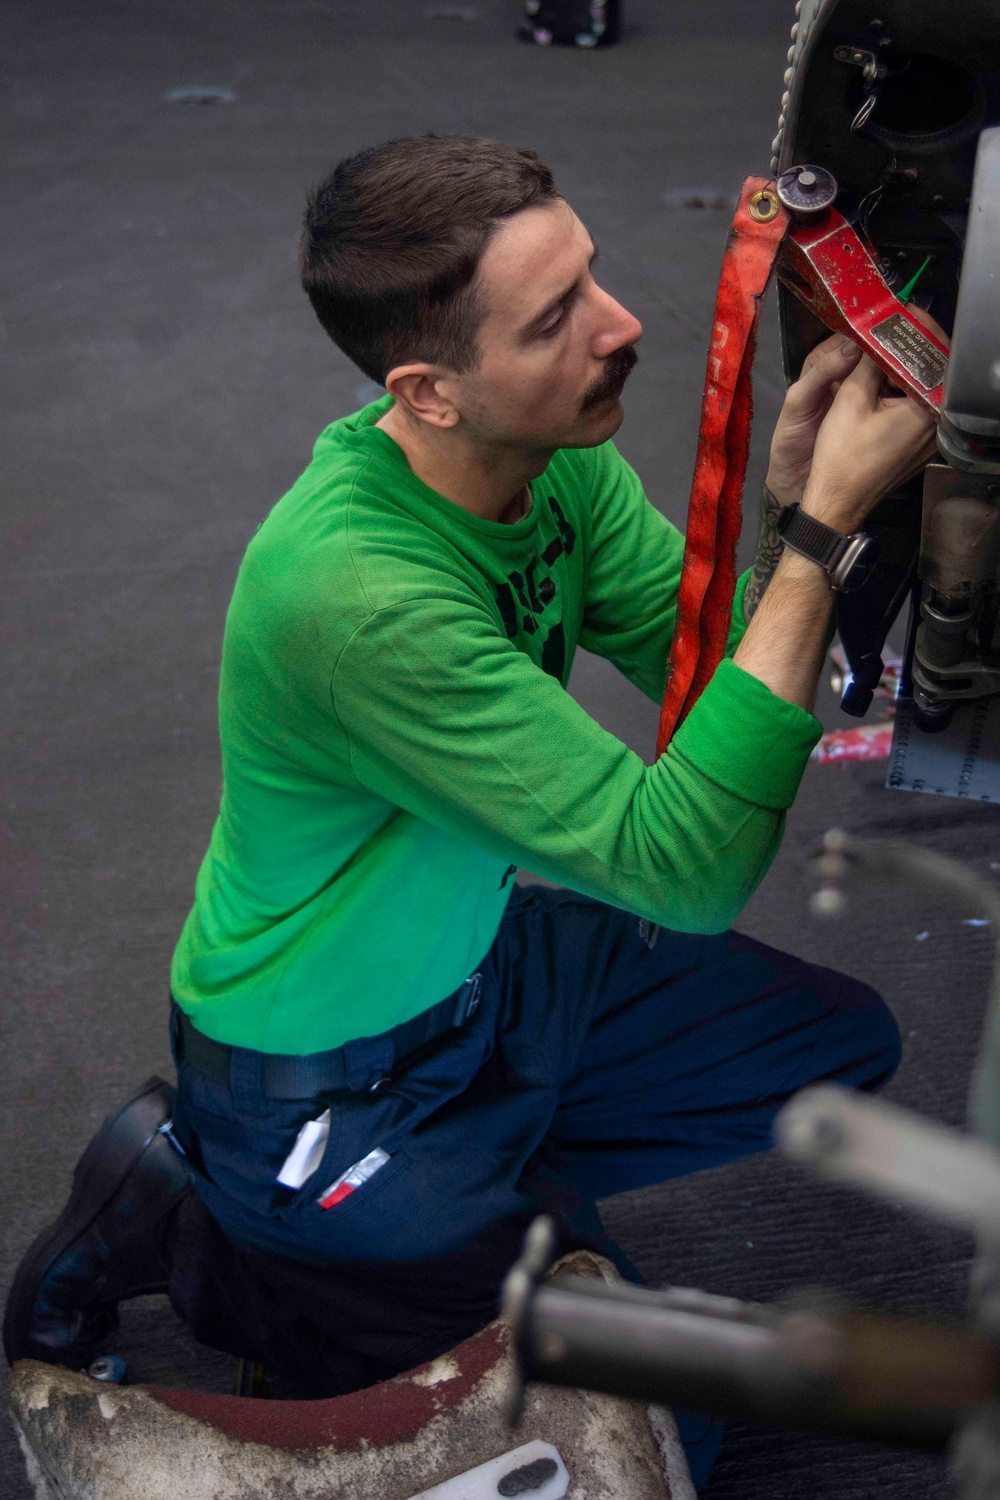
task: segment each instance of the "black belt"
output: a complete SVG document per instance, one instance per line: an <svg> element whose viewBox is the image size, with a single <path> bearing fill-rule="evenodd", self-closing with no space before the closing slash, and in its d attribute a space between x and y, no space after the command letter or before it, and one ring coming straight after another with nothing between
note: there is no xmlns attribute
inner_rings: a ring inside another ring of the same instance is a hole
<svg viewBox="0 0 1000 1500"><path fill-rule="evenodd" d="M347 1089L350 1042L338 1049L302 1056L260 1053L260 1088L274 1098L307 1098L326 1090ZM451 996L382 1036L392 1041L393 1065L397 1067L426 1045L462 1025L471 1017L480 1000L481 976L477 972ZM210 1038L199 1031L180 1007L176 1007L174 1040L177 1063L189 1063L218 1085L230 1087L232 1056L238 1049ZM389 1081L387 1077L376 1080L373 1089ZM359 1041L373 1041L381 1038L364 1038Z"/></svg>

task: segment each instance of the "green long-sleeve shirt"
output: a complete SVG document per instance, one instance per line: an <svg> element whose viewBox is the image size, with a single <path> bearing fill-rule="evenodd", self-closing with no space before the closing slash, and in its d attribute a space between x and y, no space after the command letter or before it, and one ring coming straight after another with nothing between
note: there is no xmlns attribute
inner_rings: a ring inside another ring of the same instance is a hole
<svg viewBox="0 0 1000 1500"><path fill-rule="evenodd" d="M220 693L223 787L220 812L173 963L173 994L203 1032L221 1041L271 1052L305 1054L395 1026L449 995L480 962L496 935L516 864L675 929L708 932L729 926L771 862L819 724L726 659L663 757L650 767L587 714L564 689L577 645L607 657L654 700L662 694L682 557L681 535L646 499L636 476L610 443L596 449L560 451L533 486L530 512L514 525L484 521L431 491L413 475L399 446L375 424L390 404L387 397L322 433L309 468L259 528L242 564L226 624Z"/></svg>

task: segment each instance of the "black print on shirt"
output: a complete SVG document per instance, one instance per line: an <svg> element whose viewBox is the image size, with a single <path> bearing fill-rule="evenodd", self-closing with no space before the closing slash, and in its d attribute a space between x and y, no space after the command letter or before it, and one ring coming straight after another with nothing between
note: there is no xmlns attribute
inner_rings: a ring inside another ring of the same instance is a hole
<svg viewBox="0 0 1000 1500"><path fill-rule="evenodd" d="M558 622L550 630L543 645L542 656L542 667L545 672L555 677L561 681L565 666L566 646L564 629L562 623Z"/></svg>
<svg viewBox="0 0 1000 1500"><path fill-rule="evenodd" d="M576 535L575 531L565 516L555 497L549 497L548 503L557 523L567 556L572 554L576 543Z"/></svg>
<svg viewBox="0 0 1000 1500"><path fill-rule="evenodd" d="M570 556L575 549L577 535L555 498L550 496L547 502L559 532L546 546L540 555L536 553L523 572L515 570L496 589L497 604L507 637L514 640L520 630L531 637L539 630L538 618L557 596L556 583L551 576L538 577L540 564L550 568L563 555ZM565 669L566 649L565 634L562 623L558 622L551 627L542 644L542 669L561 680Z"/></svg>
<svg viewBox="0 0 1000 1500"><path fill-rule="evenodd" d="M509 583L503 583L496 589L496 597L501 617L507 636L511 639L515 638L518 632L518 619L513 594Z"/></svg>

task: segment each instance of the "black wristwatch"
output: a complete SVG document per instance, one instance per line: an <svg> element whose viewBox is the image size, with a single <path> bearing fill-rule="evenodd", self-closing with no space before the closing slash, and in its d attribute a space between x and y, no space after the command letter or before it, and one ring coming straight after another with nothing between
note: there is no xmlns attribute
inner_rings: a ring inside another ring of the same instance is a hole
<svg viewBox="0 0 1000 1500"><path fill-rule="evenodd" d="M881 547L880 539L863 532L845 534L802 512L798 503L781 508L775 527L785 546L814 562L826 571L834 589L843 593L859 590L867 580L879 558Z"/></svg>

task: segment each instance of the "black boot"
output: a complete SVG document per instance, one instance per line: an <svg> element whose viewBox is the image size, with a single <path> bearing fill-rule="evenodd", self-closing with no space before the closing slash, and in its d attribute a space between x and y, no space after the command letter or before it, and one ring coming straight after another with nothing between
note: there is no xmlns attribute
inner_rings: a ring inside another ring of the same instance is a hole
<svg viewBox="0 0 1000 1500"><path fill-rule="evenodd" d="M186 1163L160 1129L170 1121L175 1090L154 1075L131 1100L106 1120L76 1165L70 1200L56 1221L38 1236L21 1261L8 1299L3 1329L4 1347L9 1363L27 1357L80 1369L89 1365L100 1342L118 1327L117 1303L139 1295L167 1291L168 1272L160 1248L164 1219L190 1188Z"/></svg>

